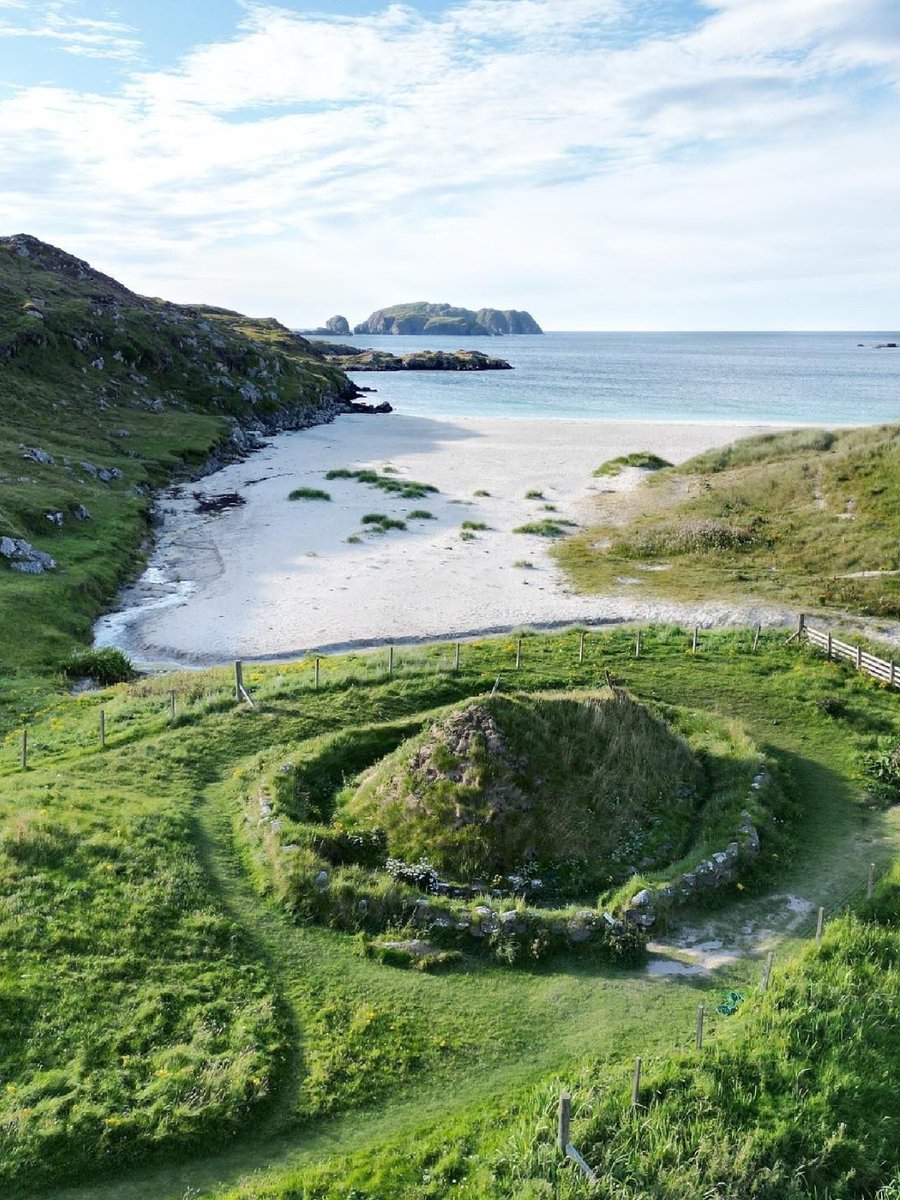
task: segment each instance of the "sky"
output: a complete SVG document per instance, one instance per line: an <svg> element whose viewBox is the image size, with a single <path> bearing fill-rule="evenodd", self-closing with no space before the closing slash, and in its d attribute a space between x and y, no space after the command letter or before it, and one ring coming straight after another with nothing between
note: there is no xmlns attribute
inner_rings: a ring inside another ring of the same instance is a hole
<svg viewBox="0 0 900 1200"><path fill-rule="evenodd" d="M423 0L419 3L218 0L0 0L0 233L26 232L53 242L146 295L217 304L306 328L340 312L354 324L379 307L415 299L528 310L550 330L807 329L890 330L900 314L900 0Z"/></svg>

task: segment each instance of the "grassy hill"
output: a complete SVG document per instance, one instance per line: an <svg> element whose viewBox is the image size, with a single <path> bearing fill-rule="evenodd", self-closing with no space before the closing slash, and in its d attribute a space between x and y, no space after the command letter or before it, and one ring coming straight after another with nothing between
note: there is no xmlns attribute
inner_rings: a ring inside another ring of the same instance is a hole
<svg viewBox="0 0 900 1200"><path fill-rule="evenodd" d="M134 566L146 533L152 491L176 475L189 473L211 458L231 458L258 433L318 423L333 416L354 391L343 373L273 319L255 320L222 309L181 306L139 296L70 255L28 236L0 238L0 537L23 539L56 561L57 568L39 576L20 573L0 558L0 602L6 634L0 636L0 675L21 669L45 670L88 637L93 618Z"/></svg>
<svg viewBox="0 0 900 1200"><path fill-rule="evenodd" d="M798 608L830 608L889 618L900 618L900 424L839 431L803 430L746 439L695 458L680 466L654 470L635 491L600 495L595 524L561 544L556 553L579 590L615 592L630 588L641 595L651 592L688 600L753 596Z"/></svg>

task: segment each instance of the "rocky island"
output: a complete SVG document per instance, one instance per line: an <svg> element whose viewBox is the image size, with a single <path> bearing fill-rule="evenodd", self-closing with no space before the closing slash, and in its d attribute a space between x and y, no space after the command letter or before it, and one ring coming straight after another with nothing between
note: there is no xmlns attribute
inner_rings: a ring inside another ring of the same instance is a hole
<svg viewBox="0 0 900 1200"><path fill-rule="evenodd" d="M351 331L349 323L345 316L338 314L329 318L324 325L313 329L296 330L297 334L312 336L326 336L331 335L344 336L349 335Z"/></svg>
<svg viewBox="0 0 900 1200"><path fill-rule="evenodd" d="M484 308L475 311L443 303L411 302L392 306L377 310L365 321L354 327L354 333L372 335L502 336L516 334L542 334L543 330L528 312L517 310L503 310Z"/></svg>

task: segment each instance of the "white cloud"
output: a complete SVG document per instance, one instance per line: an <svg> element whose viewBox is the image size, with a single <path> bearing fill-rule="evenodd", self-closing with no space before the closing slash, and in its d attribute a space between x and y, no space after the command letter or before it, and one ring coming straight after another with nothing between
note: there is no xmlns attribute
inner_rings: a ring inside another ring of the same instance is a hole
<svg viewBox="0 0 900 1200"><path fill-rule="evenodd" d="M116 59L127 61L135 59L140 49L140 42L132 35L136 32L129 26L115 20L101 20L83 17L78 13L73 0L53 0L41 5L39 11L21 0L0 0L0 9L12 9L16 15L15 21L6 21L0 18L0 38L33 38L46 40L66 53L87 57Z"/></svg>
<svg viewBox="0 0 900 1200"><path fill-rule="evenodd" d="M35 85L0 102L0 222L52 238L149 291L273 312L295 321L315 321L332 307L356 316L382 303L415 296L530 307L551 326L709 324L713 304L723 309L715 324L803 324L798 298L805 293L828 324L871 324L861 292L847 312L848 280L858 281L870 262L880 281L870 294L881 305L900 173L891 153L899 103L892 88L900 63L900 20L887 0L709 0L707 17L680 33L648 25L654 6L641 0L467 0L432 18L400 3L360 19L301 15L278 7L251 5L232 39L195 49L170 70L134 73L118 95L106 97ZM83 39L121 36L121 28L82 22Z"/></svg>

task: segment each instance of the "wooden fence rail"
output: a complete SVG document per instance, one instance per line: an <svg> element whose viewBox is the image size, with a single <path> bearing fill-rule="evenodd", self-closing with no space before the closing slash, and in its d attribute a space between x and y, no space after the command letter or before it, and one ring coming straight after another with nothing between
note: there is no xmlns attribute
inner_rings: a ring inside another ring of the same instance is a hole
<svg viewBox="0 0 900 1200"><path fill-rule="evenodd" d="M895 662L879 658L863 650L861 646L848 644L836 638L829 632L819 630L807 625L802 616L797 634L805 635L809 642L823 650L829 659L845 659L853 662L856 668L878 679L892 687L900 687L900 673Z"/></svg>

